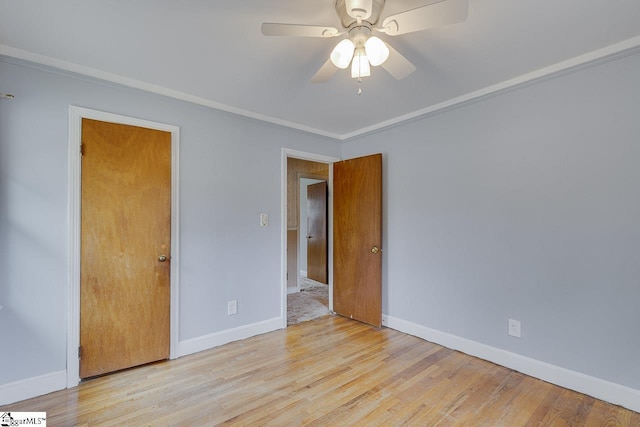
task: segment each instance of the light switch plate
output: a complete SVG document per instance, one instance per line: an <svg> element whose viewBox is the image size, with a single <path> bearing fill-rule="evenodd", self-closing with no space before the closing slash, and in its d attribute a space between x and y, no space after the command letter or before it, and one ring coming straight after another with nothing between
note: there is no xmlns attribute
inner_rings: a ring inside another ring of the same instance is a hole
<svg viewBox="0 0 640 427"><path fill-rule="evenodd" d="M269 219L267 214L265 213L261 213L260 216L260 226L264 227L268 226L269 222Z"/></svg>

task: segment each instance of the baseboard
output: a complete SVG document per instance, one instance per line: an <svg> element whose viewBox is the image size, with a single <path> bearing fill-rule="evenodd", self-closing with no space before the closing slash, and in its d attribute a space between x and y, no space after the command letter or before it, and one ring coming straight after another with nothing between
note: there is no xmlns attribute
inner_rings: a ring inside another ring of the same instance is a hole
<svg viewBox="0 0 640 427"><path fill-rule="evenodd" d="M301 269L300 274L300 276L306 278L307 276L307 271L302 271Z"/></svg>
<svg viewBox="0 0 640 427"><path fill-rule="evenodd" d="M300 292L300 287L298 286L294 286L296 287L287 287L287 294L292 294Z"/></svg>
<svg viewBox="0 0 640 427"><path fill-rule="evenodd" d="M279 317L243 326L203 336L182 341L179 342L179 347L178 352L180 357L206 350L235 341L241 340L247 338L276 330L281 329L283 324L282 318Z"/></svg>
<svg viewBox="0 0 640 427"><path fill-rule="evenodd" d="M282 319L278 317L264 321L192 339L181 341L178 349L179 357L216 347L231 342L247 338L276 330L281 329L283 324ZM60 390L67 388L67 374L66 370L51 373L10 383L0 385L0 405L5 405Z"/></svg>
<svg viewBox="0 0 640 427"><path fill-rule="evenodd" d="M0 386L0 405L5 405L60 390L65 389L67 384L67 374L65 370L39 376L1 385Z"/></svg>
<svg viewBox="0 0 640 427"><path fill-rule="evenodd" d="M640 390L634 389L564 368L474 341L453 335L391 316L383 315L383 325L388 327L441 345L515 370L550 383L582 393L613 404L619 405L640 413Z"/></svg>

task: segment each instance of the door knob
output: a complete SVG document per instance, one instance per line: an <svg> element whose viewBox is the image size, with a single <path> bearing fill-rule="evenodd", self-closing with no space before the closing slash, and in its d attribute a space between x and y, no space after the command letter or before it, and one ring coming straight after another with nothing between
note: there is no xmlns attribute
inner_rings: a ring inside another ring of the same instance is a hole
<svg viewBox="0 0 640 427"><path fill-rule="evenodd" d="M373 246L371 250L371 253L375 254L379 253L380 249L376 246Z"/></svg>
<svg viewBox="0 0 640 427"><path fill-rule="evenodd" d="M165 262L167 259L166 255L161 255L158 257L158 261L161 262Z"/></svg>

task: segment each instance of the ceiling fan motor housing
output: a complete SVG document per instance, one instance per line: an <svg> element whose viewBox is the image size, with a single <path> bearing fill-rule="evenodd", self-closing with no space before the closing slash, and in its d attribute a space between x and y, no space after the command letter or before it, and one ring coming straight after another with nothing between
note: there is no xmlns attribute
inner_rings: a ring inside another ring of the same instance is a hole
<svg viewBox="0 0 640 427"><path fill-rule="evenodd" d="M340 19L343 28L348 28L356 24L359 18L371 26L377 24L384 8L385 0L336 0L335 8L336 12ZM369 7L369 3L371 9L367 10Z"/></svg>
<svg viewBox="0 0 640 427"><path fill-rule="evenodd" d="M360 48L364 47L365 42L371 37L372 31L370 27L366 25L359 25L361 26L356 26L352 28L349 32L349 37L353 42L356 48Z"/></svg>

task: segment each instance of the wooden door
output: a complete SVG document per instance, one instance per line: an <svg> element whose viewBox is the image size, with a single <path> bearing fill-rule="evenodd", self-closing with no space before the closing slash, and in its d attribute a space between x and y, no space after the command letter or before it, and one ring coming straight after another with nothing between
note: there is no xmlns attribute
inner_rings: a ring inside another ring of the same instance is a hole
<svg viewBox="0 0 640 427"><path fill-rule="evenodd" d="M307 277L321 283L327 284L327 195L327 183L323 181L319 183L313 184L307 186L307 261Z"/></svg>
<svg viewBox="0 0 640 427"><path fill-rule="evenodd" d="M333 197L334 209L333 242L334 254L333 267L334 311L338 314L376 326L381 326L382 317L381 250L382 226L382 154L373 155L334 163L334 193Z"/></svg>
<svg viewBox="0 0 640 427"><path fill-rule="evenodd" d="M80 326L80 377L85 378L168 358L170 337L170 286L171 158L171 134L167 132L118 124L82 119L82 158Z"/></svg>

